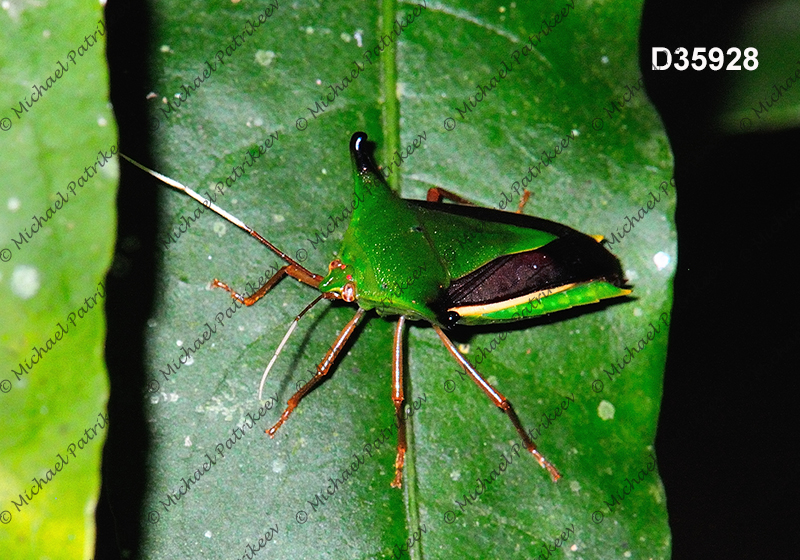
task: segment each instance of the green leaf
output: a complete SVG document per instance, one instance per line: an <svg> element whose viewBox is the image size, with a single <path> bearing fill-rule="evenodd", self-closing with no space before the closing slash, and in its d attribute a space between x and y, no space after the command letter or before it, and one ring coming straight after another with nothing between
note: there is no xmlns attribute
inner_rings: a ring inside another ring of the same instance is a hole
<svg viewBox="0 0 800 560"><path fill-rule="evenodd" d="M718 117L721 126L725 131L737 133L794 128L800 123L800 60L795 54L800 50L800 6L795 2L788 0L779 0L751 7L749 12L741 16L738 33L741 38L737 46L742 53L742 58L738 60L741 70L726 71L734 56L725 49L725 67L729 84ZM757 56L751 51L751 60L745 65L745 49L757 47Z"/></svg>
<svg viewBox="0 0 800 560"><path fill-rule="evenodd" d="M259 417L258 380L293 318L316 294L293 280L283 281L253 307L237 309L224 291L207 289L214 277L247 294L283 263L242 231L165 186L160 237L164 248L158 289L161 305L150 323L151 388L146 409L152 432L144 558L245 556L267 533L274 537L257 555L287 558L393 558L410 542L413 558L545 558L548 542L556 558L669 557L670 541L664 492L652 456L661 392L676 251L671 154L660 121L640 86L636 48L641 4L535 3L428 4L394 39L386 38L393 21L412 15L416 4L355 5L346 2L307 6L281 3L265 23L247 33L268 4L235 3L209 10L204 3L159 2L155 7L154 83L150 84L157 170L206 194L219 182L228 185L216 201L317 274L327 272L347 224L336 220L352 202L352 176L347 145L351 133L363 129L378 145L377 157L385 167L421 133L425 142L391 176L406 198L424 198L427 188L440 185L489 208L508 197L513 210L520 199L511 186L541 167L525 184L534 193L524 211L615 240L609 247L620 259L634 289L630 299L500 328L461 330L454 334L473 362L498 339L478 368L511 401L526 428L538 431L537 445L565 476L555 485L531 457L513 454L519 440L508 419L464 378L430 327L413 323L407 338L406 401L418 404L409 424L410 443L402 492L392 488L396 438L390 393L393 322L372 316L358 330L330 379L309 394L272 441L262 432L277 420L286 401L314 368L355 310L350 305L321 303L304 318L266 382L264 395L278 400L249 430L248 414ZM262 157L242 164L272 134L279 136ZM476 492L478 478L494 480L462 510L457 504ZM482 101L463 107L481 85L487 90ZM383 41L381 60L363 58ZM575 137L559 155L553 150L568 135ZM523 55L530 35L536 51ZM501 473L502 454L513 461ZM566 9L556 25L553 13Z"/></svg>
<svg viewBox="0 0 800 560"><path fill-rule="evenodd" d="M92 558L95 534L94 511L99 492L101 451L106 434L107 375L103 360L105 333L105 277L114 244L115 197L118 168L116 159L108 159L116 149L116 132L108 105L108 76L105 58L105 27L100 4L70 1L53 3L13 2L3 8L0 38L4 48L0 56L0 151L3 155L0 165L0 314L0 411L0 549L4 558Z"/></svg>

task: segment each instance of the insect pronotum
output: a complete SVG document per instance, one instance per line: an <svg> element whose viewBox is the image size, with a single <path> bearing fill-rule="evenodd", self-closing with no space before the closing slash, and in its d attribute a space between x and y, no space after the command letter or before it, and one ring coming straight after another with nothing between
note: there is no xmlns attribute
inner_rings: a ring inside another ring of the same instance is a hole
<svg viewBox="0 0 800 560"><path fill-rule="evenodd" d="M462 369L508 417L527 449L556 482L561 476L553 464L546 459L526 433L510 402L481 376L447 336L444 330L458 324L475 325L514 321L629 294L619 261L600 244L602 237L591 237L561 224L526 215L478 207L442 188L430 188L426 201L401 199L388 185L373 158L374 146L363 132L354 133L349 144L354 167L355 193L361 202L354 209L337 258L332 261L325 277L307 270L249 226L185 186L124 156L129 162L193 198L258 240L287 263L253 294L245 297L215 278L211 285L227 290L233 298L250 307L287 275L322 293L294 319L261 378L259 397L268 373L300 319L320 299L339 300L357 304L357 310L316 368L316 374L290 398L279 420L266 431L272 438L300 402L330 371L345 344L367 312L374 309L381 316L398 316L392 351L392 396L398 428L398 440L393 487L401 487L406 447L403 382L403 336L407 320L429 323ZM397 280L414 277L399 291ZM443 198L456 202L444 204Z"/></svg>

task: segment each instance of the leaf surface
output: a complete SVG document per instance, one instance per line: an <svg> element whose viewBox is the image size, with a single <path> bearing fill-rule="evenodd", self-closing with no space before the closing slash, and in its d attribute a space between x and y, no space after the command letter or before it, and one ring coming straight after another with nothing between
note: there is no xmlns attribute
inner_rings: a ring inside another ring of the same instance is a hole
<svg viewBox="0 0 800 560"><path fill-rule="evenodd" d="M108 103L108 75L105 57L105 25L100 4L68 1L55 3L13 2L4 4L0 29L0 154L0 353L0 548L3 558L91 559L95 537L94 509L99 495L101 451L107 433L106 406L108 383L103 357L105 334L105 276L113 251L117 175L116 132Z"/></svg>
<svg viewBox="0 0 800 560"><path fill-rule="evenodd" d="M307 397L272 441L262 432L276 421L286 401L309 375L354 311L347 305L322 303L304 318L267 381L264 393L273 405L249 430L250 416L259 417L258 381L291 320L316 295L310 288L286 279L253 307L237 309L225 292L207 289L214 277L250 294L282 262L254 240L184 196L164 189L160 237L163 247L160 305L150 324L151 384L147 408L154 443L145 513L147 558L244 556L251 549L282 558L525 558L552 557L609 558L629 553L634 557L668 558L670 547L665 498L652 451L660 400L676 249L671 153L660 122L640 85L636 49L641 3L624 2L608 7L585 3L426 3L408 23L416 4L280 3L263 25L250 28L269 3L207 4L162 2L155 4L156 37L151 105L158 170L205 193L221 182L226 188L215 200L311 270L323 274L339 249L353 192L347 143L352 133L363 129L378 146L378 162L394 168L389 180L408 198L424 198L428 187L441 186L484 206L516 208L522 183L533 192L525 212L608 237L635 291L629 299L505 327L455 331L454 336L487 379L509 398L540 448L565 476L555 485L530 456L513 454L519 439L507 419L464 377L429 326L413 324L407 337L407 401L418 406L409 420L410 444L403 491L391 489L396 439L390 395L393 322L373 316L360 327L330 378ZM267 142L271 146L258 158L246 155ZM421 147L407 150L422 135Z"/></svg>

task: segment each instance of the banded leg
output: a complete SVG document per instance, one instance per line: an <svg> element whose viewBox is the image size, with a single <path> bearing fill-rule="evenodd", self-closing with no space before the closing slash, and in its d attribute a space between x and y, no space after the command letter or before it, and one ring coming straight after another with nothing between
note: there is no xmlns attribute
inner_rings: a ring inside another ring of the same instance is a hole
<svg viewBox="0 0 800 560"><path fill-rule="evenodd" d="M238 300L246 306L251 306L259 300L285 276L289 276L317 289L323 277L310 272L301 266L293 264L289 264L282 267L262 286L255 292L249 296L244 296L236 292L227 285L215 278L212 283L212 287L221 288L230 293L232 298Z"/></svg>
<svg viewBox="0 0 800 560"><path fill-rule="evenodd" d="M359 308L353 318L347 323L338 336L336 340L317 367L317 371L315 375L288 400L287 407L282 414L279 420L270 428L266 431L272 439L280 426L285 422L304 396L314 388L330 371L333 364L349 338L353 333L356 327L363 317L365 313L365 309Z"/></svg>
<svg viewBox="0 0 800 560"><path fill-rule="evenodd" d="M463 356L441 329L437 325L432 325L435 330L447 348L456 360L495 404L499 408L508 416L522 440L526 448L534 457L540 465L548 471L553 481L556 482L561 476L557 470L537 449L533 442L524 430L510 402L487 382Z"/></svg>
<svg viewBox="0 0 800 560"><path fill-rule="evenodd" d="M403 349L402 338L405 327L405 316L401 315L398 321L394 337L392 366L393 370L393 375L392 398L395 407L396 421L398 428L398 439L397 452L395 466L396 472L391 487L398 488L402 488L402 477L405 453L407 448L406 439L406 425L403 410L404 397L403 388Z"/></svg>

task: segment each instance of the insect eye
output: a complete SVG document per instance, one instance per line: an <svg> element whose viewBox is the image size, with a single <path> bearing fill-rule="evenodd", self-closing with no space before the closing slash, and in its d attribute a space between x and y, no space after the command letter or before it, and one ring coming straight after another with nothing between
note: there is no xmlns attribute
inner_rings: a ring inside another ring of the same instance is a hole
<svg viewBox="0 0 800 560"><path fill-rule="evenodd" d="M444 323L446 327L451 327L455 325L461 317L457 312L453 311L449 311L445 317Z"/></svg>
<svg viewBox="0 0 800 560"><path fill-rule="evenodd" d="M355 301L355 291L356 291L354 283L349 282L345 284L342 290L342 299L347 302L351 302Z"/></svg>

